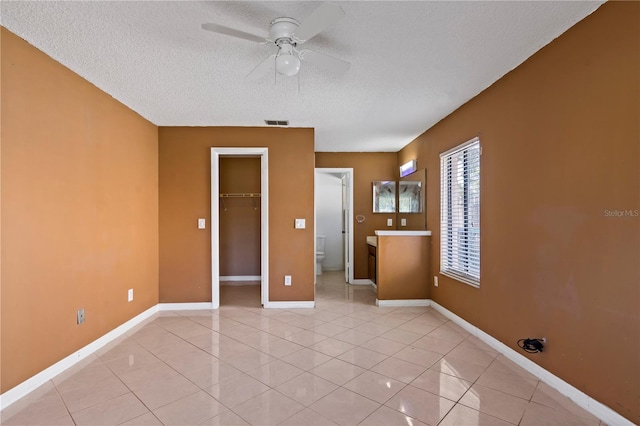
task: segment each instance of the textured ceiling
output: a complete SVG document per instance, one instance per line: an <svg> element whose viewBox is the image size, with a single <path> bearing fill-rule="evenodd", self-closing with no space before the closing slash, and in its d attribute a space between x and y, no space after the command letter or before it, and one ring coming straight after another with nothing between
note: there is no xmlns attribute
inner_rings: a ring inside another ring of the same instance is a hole
<svg viewBox="0 0 640 426"><path fill-rule="evenodd" d="M209 21L266 37L271 19L286 15L303 21L321 2L248 2L136 1L28 2L1 1L1 24L158 126L263 126L265 119L290 120L290 127L315 127L316 151L397 151L593 11L602 3L581 1L441 2L416 1L374 2L337 2L347 15L307 43L305 47L349 61L352 67L344 74L331 74L303 61L299 77L266 76L254 82L243 78L276 48L201 30L200 25Z"/></svg>

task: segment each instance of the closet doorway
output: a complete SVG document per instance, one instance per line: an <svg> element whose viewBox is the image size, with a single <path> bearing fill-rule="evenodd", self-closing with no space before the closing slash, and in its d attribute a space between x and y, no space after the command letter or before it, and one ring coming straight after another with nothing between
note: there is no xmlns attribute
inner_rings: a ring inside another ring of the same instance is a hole
<svg viewBox="0 0 640 426"><path fill-rule="evenodd" d="M267 148L211 148L211 229L212 251L212 308L219 308L221 301L221 281L224 286L223 293L226 297L236 297L248 299L236 301L241 304L248 302L259 303L266 308L268 304L268 167ZM254 295L256 300L247 300Z"/></svg>

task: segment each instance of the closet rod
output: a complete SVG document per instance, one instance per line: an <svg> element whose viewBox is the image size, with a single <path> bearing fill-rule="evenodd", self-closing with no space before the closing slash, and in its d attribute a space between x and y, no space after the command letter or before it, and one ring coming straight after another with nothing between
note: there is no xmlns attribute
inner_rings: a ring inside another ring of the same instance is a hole
<svg viewBox="0 0 640 426"><path fill-rule="evenodd" d="M219 194L220 198L254 198L261 197L261 193L227 193L223 194Z"/></svg>

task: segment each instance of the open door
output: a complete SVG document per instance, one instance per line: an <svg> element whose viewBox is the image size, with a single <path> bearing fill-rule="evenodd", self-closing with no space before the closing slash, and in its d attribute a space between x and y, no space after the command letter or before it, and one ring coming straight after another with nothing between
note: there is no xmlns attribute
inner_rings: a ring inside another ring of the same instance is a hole
<svg viewBox="0 0 640 426"><path fill-rule="evenodd" d="M351 208L350 201L349 203L350 198L349 175L345 173L342 177L343 197L343 232L344 254L345 276L345 282L350 282L350 278L351 264L350 260L349 244L351 237L351 225L349 220Z"/></svg>
<svg viewBox="0 0 640 426"><path fill-rule="evenodd" d="M318 181L317 174L329 174L340 177L342 184L342 228L344 247L344 260L345 282L353 283L353 233L352 233L354 217L353 216L353 168L316 168L316 182ZM316 209L318 205L318 188L316 183Z"/></svg>

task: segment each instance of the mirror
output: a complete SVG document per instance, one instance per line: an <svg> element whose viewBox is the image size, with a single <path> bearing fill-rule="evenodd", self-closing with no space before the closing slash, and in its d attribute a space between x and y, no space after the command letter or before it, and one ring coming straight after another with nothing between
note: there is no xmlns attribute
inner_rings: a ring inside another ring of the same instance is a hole
<svg viewBox="0 0 640 426"><path fill-rule="evenodd" d="M422 181L413 181L405 180L398 182L398 203L399 213L422 213Z"/></svg>
<svg viewBox="0 0 640 426"><path fill-rule="evenodd" d="M427 203L426 194L426 169L421 169L402 179L398 182L399 210L396 216L396 229L401 230L428 230L426 222L426 207Z"/></svg>
<svg viewBox="0 0 640 426"><path fill-rule="evenodd" d="M396 181L373 181L373 213L396 213Z"/></svg>

